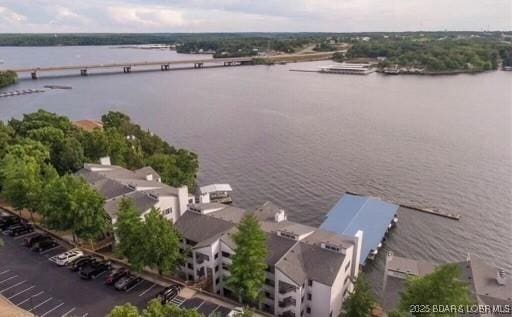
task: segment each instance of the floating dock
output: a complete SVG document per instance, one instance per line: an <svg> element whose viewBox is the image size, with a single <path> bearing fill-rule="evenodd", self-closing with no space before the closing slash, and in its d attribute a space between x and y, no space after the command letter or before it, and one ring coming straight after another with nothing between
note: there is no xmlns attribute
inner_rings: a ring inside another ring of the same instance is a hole
<svg viewBox="0 0 512 317"><path fill-rule="evenodd" d="M423 208L407 205L401 204L397 204L401 207L421 212L446 218L454 220L460 220L461 216L460 214L454 214L441 211L435 209L427 208ZM346 192L349 194L359 196L363 196L363 195L356 193L350 192Z"/></svg>
<svg viewBox="0 0 512 317"><path fill-rule="evenodd" d="M44 92L47 90L37 89L27 89L25 90L19 90L1 93L0 92L0 97L5 97L18 96L30 94L35 93L39 93Z"/></svg>

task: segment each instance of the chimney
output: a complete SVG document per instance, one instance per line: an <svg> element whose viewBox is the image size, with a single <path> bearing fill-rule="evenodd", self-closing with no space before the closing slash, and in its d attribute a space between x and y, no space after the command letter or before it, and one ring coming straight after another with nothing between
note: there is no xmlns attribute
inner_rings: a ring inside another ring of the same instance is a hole
<svg viewBox="0 0 512 317"><path fill-rule="evenodd" d="M506 285L506 274L504 270L500 268L497 269L496 278L497 284L502 286Z"/></svg>
<svg viewBox="0 0 512 317"><path fill-rule="evenodd" d="M285 211L282 209L280 209L280 210L276 212L274 216L275 222L279 223L288 219L287 218Z"/></svg>
<svg viewBox="0 0 512 317"><path fill-rule="evenodd" d="M104 157L101 157L100 160L100 165L109 166L111 165L110 157L108 156Z"/></svg>
<svg viewBox="0 0 512 317"><path fill-rule="evenodd" d="M149 181L153 181L153 175L151 174L147 174L145 177L146 180Z"/></svg>

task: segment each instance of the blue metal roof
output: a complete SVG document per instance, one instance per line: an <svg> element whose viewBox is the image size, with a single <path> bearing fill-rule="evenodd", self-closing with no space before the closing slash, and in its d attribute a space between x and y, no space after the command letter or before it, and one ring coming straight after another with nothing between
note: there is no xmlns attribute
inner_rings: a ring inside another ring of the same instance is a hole
<svg viewBox="0 0 512 317"><path fill-rule="evenodd" d="M400 206L369 197L345 194L328 213L327 217L320 227L321 229L339 234L350 236L354 236L358 230L362 230L363 234L360 263L364 264L369 253L372 249L376 249L384 236L399 207Z"/></svg>

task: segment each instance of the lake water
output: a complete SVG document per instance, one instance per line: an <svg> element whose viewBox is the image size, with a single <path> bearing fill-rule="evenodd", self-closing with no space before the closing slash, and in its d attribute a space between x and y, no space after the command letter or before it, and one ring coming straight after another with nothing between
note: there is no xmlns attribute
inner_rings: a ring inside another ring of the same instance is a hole
<svg viewBox="0 0 512 317"><path fill-rule="evenodd" d="M291 219L318 226L345 190L376 196L382 199L462 214L459 222L413 211L401 212L399 224L386 243L384 248L400 255L437 262L462 260L471 252L512 272L512 72L498 71L475 75L440 76L436 77L367 75L359 76L291 72L295 68L312 69L330 62L321 62L268 66L233 67L192 70L161 71L125 74L121 72L87 77L43 77L36 81L24 80L2 91L41 87L48 84L71 85L73 90L57 90L25 96L0 98L0 121L42 108L69 116L73 119L97 119L110 109L128 113L135 121L157 133L173 144L198 152L200 160L199 184L227 182L233 186L235 205L252 209L270 199L287 210ZM0 68L171 59L188 59L205 57L181 55L168 51L90 47L0 48ZM384 258L381 254L368 270L377 288Z"/></svg>

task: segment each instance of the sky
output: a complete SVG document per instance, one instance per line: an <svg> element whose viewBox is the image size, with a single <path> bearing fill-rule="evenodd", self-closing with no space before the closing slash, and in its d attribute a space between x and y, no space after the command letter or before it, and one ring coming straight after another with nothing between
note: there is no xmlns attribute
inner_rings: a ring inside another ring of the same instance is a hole
<svg viewBox="0 0 512 317"><path fill-rule="evenodd" d="M0 33L119 32L327 32L402 31L483 30L512 30L512 0L0 0Z"/></svg>

